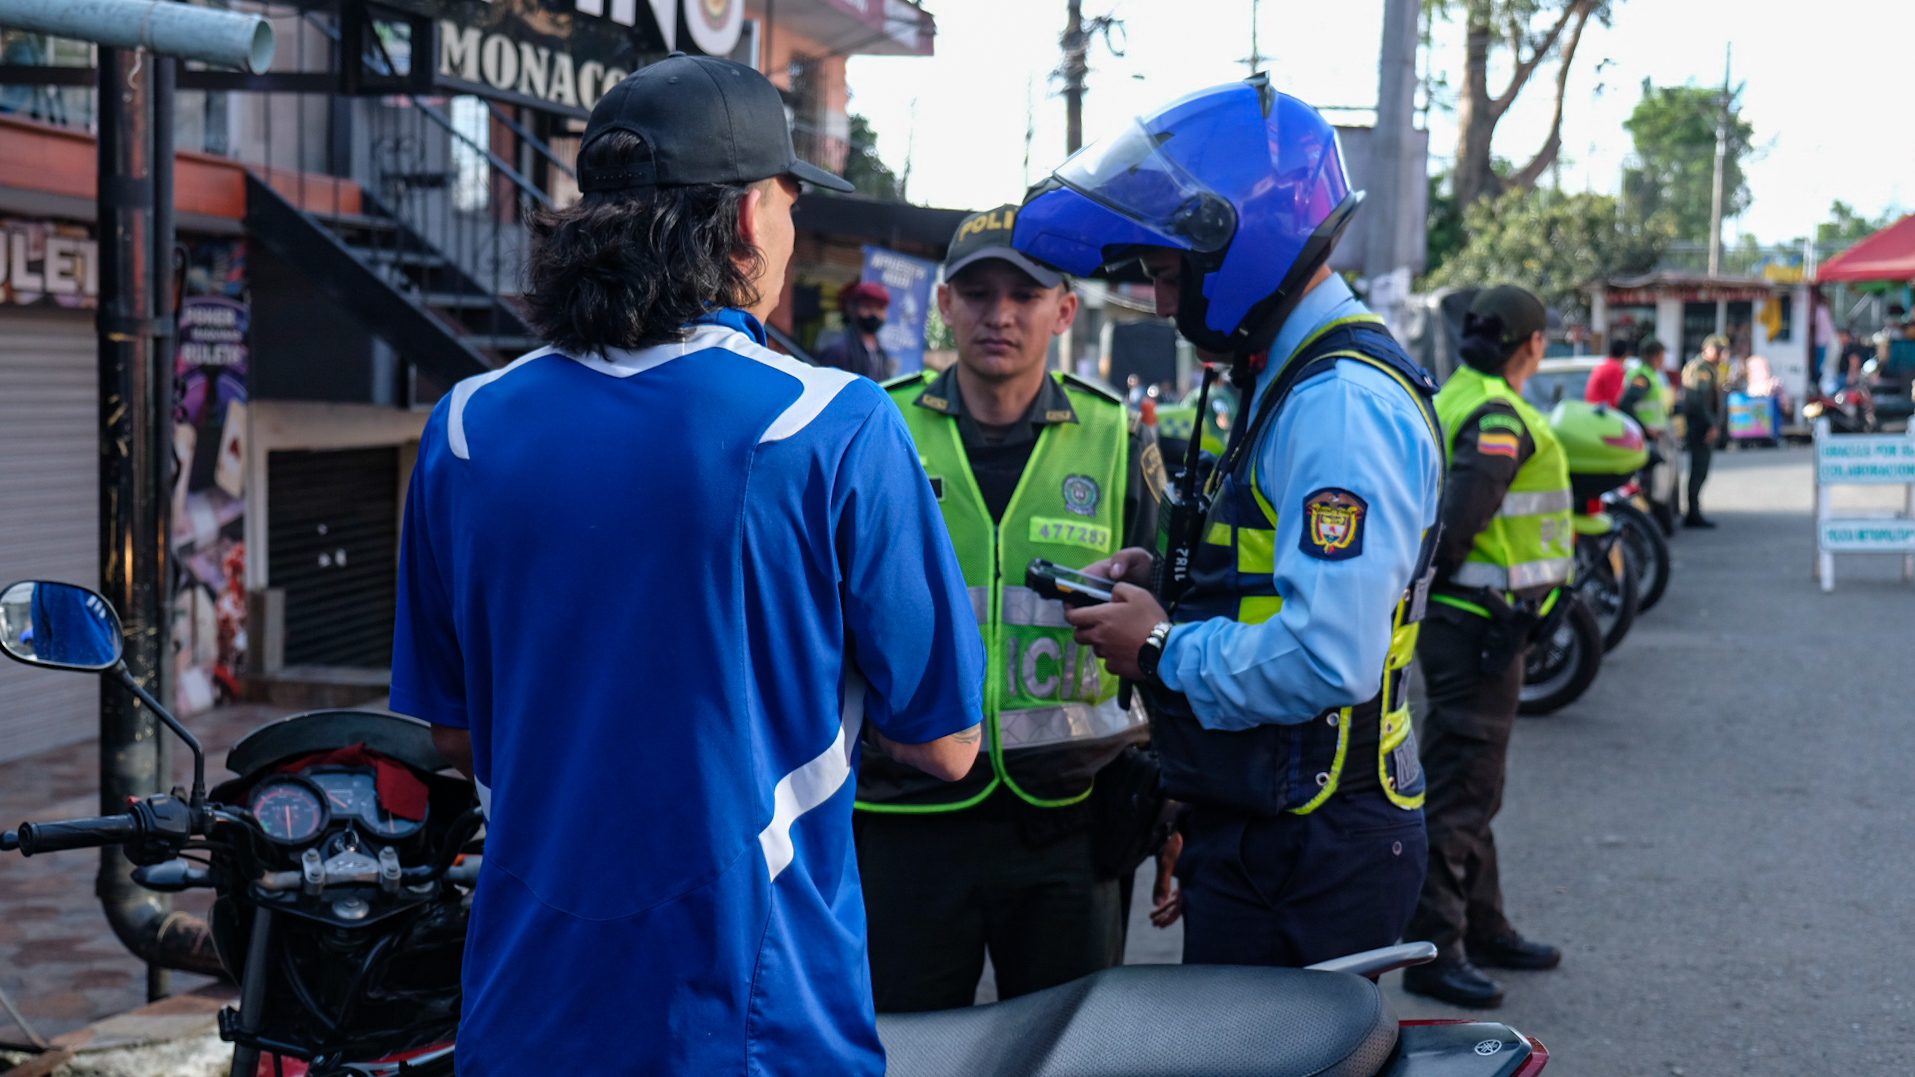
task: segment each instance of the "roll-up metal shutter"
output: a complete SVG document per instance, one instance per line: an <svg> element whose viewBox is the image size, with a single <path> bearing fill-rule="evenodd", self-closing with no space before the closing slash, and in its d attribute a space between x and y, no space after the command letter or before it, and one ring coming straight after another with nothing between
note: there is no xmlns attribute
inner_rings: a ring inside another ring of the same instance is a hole
<svg viewBox="0 0 1915 1077"><path fill-rule="evenodd" d="M399 449L391 447L330 451L276 451L268 455L268 586L284 592L284 665L383 669L389 666L396 598L396 563L399 528Z"/></svg>
<svg viewBox="0 0 1915 1077"><path fill-rule="evenodd" d="M97 341L92 312L0 308L0 585L23 579L48 579L99 586ZM100 680L90 675L34 669L0 658L0 760L12 759L97 736Z"/></svg>

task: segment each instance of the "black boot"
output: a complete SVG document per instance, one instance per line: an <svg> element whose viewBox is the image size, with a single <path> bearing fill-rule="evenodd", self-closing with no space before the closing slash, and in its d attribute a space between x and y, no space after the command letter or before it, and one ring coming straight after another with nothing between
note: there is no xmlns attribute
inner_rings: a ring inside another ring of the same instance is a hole
<svg viewBox="0 0 1915 1077"><path fill-rule="evenodd" d="M1467 949L1470 959L1477 964L1493 967L1522 970L1543 970L1555 968L1561 963L1562 954L1558 948L1542 943L1530 941L1512 931L1508 934L1485 940L1468 942Z"/></svg>
<svg viewBox="0 0 1915 1077"><path fill-rule="evenodd" d="M1450 959L1440 958L1432 963L1410 967L1404 971L1403 988L1410 993L1427 996L1464 1008L1491 1009L1501 1006L1505 989L1466 959Z"/></svg>
<svg viewBox="0 0 1915 1077"><path fill-rule="evenodd" d="M1717 526L1714 522L1705 518L1698 514L1691 514L1684 517L1683 522L1685 528L1706 529L1712 529Z"/></svg>

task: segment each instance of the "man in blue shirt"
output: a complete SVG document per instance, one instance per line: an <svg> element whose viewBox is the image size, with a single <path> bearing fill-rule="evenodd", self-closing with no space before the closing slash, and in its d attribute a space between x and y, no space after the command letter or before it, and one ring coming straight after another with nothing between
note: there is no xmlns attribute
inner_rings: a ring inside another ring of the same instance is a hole
<svg viewBox="0 0 1915 1077"><path fill-rule="evenodd" d="M1403 690L1437 518L1443 459L1430 382L1327 266L1329 252L1360 199L1346 185L1333 131L1310 106L1272 90L1260 76L1186 97L1068 161L1029 197L1017 223L1016 246L1031 256L1077 274L1138 257L1154 284L1157 309L1202 351L1225 361L1247 398L1222 459L1201 478L1183 477L1161 559L1132 548L1086 570L1120 579L1113 602L1066 614L1112 671L1143 684L1167 791L1188 803L1181 857L1168 849L1183 891L1159 878L1157 923L1186 914L1186 962L1302 965L1398 941L1424 876L1423 781ZM1155 582L1171 611L1144 587Z"/></svg>
<svg viewBox="0 0 1915 1077"><path fill-rule="evenodd" d="M766 348L761 321L778 302L794 240L790 212L800 180L843 189L842 181L794 158L781 99L757 71L722 60L676 56L640 70L600 100L580 146L580 204L534 221L527 308L551 346L454 387L428 420L408 497L391 703L436 725L435 740L477 780L488 843L469 922L459 1054L460 1077L531 1074L882 1074L875 1028L851 816L861 730L868 723L886 754L950 781L967 773L977 751L984 665L979 630L933 495L899 413L869 380L805 366Z"/></svg>

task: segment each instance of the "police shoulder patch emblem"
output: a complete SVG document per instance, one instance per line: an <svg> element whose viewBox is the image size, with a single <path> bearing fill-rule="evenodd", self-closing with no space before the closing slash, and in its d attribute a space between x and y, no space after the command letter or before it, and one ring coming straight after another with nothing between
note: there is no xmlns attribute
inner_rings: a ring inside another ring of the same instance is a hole
<svg viewBox="0 0 1915 1077"><path fill-rule="evenodd" d="M1074 474L1066 477L1063 482L1062 491L1066 509L1071 512L1081 516L1090 517L1096 514L1101 492L1098 483L1089 476Z"/></svg>
<svg viewBox="0 0 1915 1077"><path fill-rule="evenodd" d="M1299 545L1304 553L1323 560L1342 560L1354 558L1362 553L1364 528L1367 515L1367 501L1347 490L1333 487L1320 489L1305 497L1303 505L1305 515Z"/></svg>

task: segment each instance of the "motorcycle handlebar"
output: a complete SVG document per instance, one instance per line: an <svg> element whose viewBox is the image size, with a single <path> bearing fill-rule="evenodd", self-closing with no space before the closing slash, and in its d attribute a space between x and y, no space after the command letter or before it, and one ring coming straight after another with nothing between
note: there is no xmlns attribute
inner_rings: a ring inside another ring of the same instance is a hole
<svg viewBox="0 0 1915 1077"><path fill-rule="evenodd" d="M141 837L145 829L141 820L131 812L105 816L39 823L23 822L17 832L17 847L24 857L40 853L121 844Z"/></svg>

